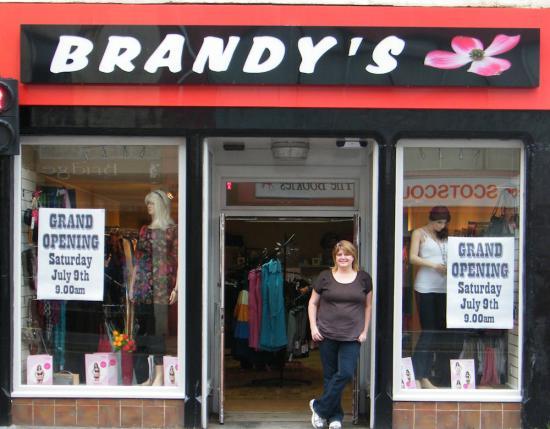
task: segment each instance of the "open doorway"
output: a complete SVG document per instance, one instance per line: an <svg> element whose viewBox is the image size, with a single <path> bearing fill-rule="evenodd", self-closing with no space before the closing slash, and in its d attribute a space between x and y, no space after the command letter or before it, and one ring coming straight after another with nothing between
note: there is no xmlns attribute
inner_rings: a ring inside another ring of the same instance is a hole
<svg viewBox="0 0 550 429"><path fill-rule="evenodd" d="M358 244L361 266L375 278L375 258L377 150L375 141L359 140L355 146L346 140L333 138L208 137L204 143L204 218L203 241L210 244L203 248L203 262L204 305L202 394L211 398L203 403L203 427L207 426L207 418L230 423L269 421L305 422L311 418L307 402L321 391L322 373L317 349L310 342L309 326L295 351L288 348L289 311L296 305L307 323L308 287L322 270L330 266L330 236L336 234L339 239L345 238ZM281 259L282 297L286 338L271 355L249 356L250 351L235 351L235 311L241 291L248 286L248 274L253 267L264 265L277 250ZM373 410L374 341L369 341L362 348L355 381L345 393L346 421L361 421L365 426L372 425ZM370 329L375 330L376 315L374 311ZM323 237L328 250L323 251Z"/></svg>
<svg viewBox="0 0 550 429"><path fill-rule="evenodd" d="M343 239L354 241L354 218L260 217L256 218L229 218L225 219L224 274L225 339L224 346L225 412L230 415L236 413L260 412L301 414L307 412L304 404L322 392L322 371L318 348L311 340L307 315L307 306L313 282L322 270L327 269L332 265L331 250L337 241ZM344 392L343 405L350 421L353 413L352 385ZM274 260L279 263L275 268L279 272L273 273ZM273 280L273 274L280 280Z"/></svg>

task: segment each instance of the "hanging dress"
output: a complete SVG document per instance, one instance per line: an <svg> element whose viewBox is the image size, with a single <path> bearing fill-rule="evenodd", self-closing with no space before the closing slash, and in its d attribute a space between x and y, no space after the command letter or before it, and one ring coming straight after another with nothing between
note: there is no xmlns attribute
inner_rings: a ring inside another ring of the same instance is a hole
<svg viewBox="0 0 550 429"><path fill-rule="evenodd" d="M283 278L280 261L273 259L262 266L262 313L260 339L260 349L267 351L276 351L287 347L287 342L283 285Z"/></svg>

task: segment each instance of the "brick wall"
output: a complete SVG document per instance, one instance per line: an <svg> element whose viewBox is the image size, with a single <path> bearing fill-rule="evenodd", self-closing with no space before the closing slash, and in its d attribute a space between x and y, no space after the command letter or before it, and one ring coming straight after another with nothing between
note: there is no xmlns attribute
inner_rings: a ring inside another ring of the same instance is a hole
<svg viewBox="0 0 550 429"><path fill-rule="evenodd" d="M394 402L393 407L393 429L521 429L521 403L498 403L458 402Z"/></svg>
<svg viewBox="0 0 550 429"><path fill-rule="evenodd" d="M184 400L152 400L130 399L32 399L18 398L12 400L12 424L24 426L90 426L119 428L132 427L178 428L183 427L183 420Z"/></svg>

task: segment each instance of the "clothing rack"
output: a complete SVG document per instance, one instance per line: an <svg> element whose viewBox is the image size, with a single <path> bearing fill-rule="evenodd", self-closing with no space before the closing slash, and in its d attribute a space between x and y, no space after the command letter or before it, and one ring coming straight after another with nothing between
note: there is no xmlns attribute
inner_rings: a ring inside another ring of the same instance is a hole
<svg viewBox="0 0 550 429"><path fill-rule="evenodd" d="M264 262L281 257L282 255L282 261L281 261L283 277L283 284L286 279L286 267L288 251L288 246L291 244L295 237L295 233L292 233L287 239L286 234L282 243L277 242L271 251L266 248L263 249L263 258Z"/></svg>
<svg viewBox="0 0 550 429"><path fill-rule="evenodd" d="M120 237L130 240L137 240L139 236L139 231L134 228L123 228L116 226L105 226L105 237L109 237L113 235L120 235Z"/></svg>
<svg viewBox="0 0 550 429"><path fill-rule="evenodd" d="M504 384L508 381L508 377L506 367L506 362L508 358L508 349L507 344L506 331L502 330L480 330L479 332L473 331L468 331L464 333L463 344L460 354L460 358L469 359L474 359L476 367L476 384L481 386L486 385L500 385ZM488 358L492 363L486 362ZM487 355L490 351L491 356Z"/></svg>

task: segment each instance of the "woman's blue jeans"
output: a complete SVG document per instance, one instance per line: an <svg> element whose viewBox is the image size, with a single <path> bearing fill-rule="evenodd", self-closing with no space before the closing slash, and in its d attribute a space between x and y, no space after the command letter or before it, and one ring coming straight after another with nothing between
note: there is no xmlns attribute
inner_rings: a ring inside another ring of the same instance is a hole
<svg viewBox="0 0 550 429"><path fill-rule="evenodd" d="M318 344L320 352L323 371L323 392L322 396L315 400L313 406L316 413L321 417L330 421L343 421L344 413L341 403L342 393L347 383L353 379L359 355L361 344L357 341L341 341L325 339Z"/></svg>

